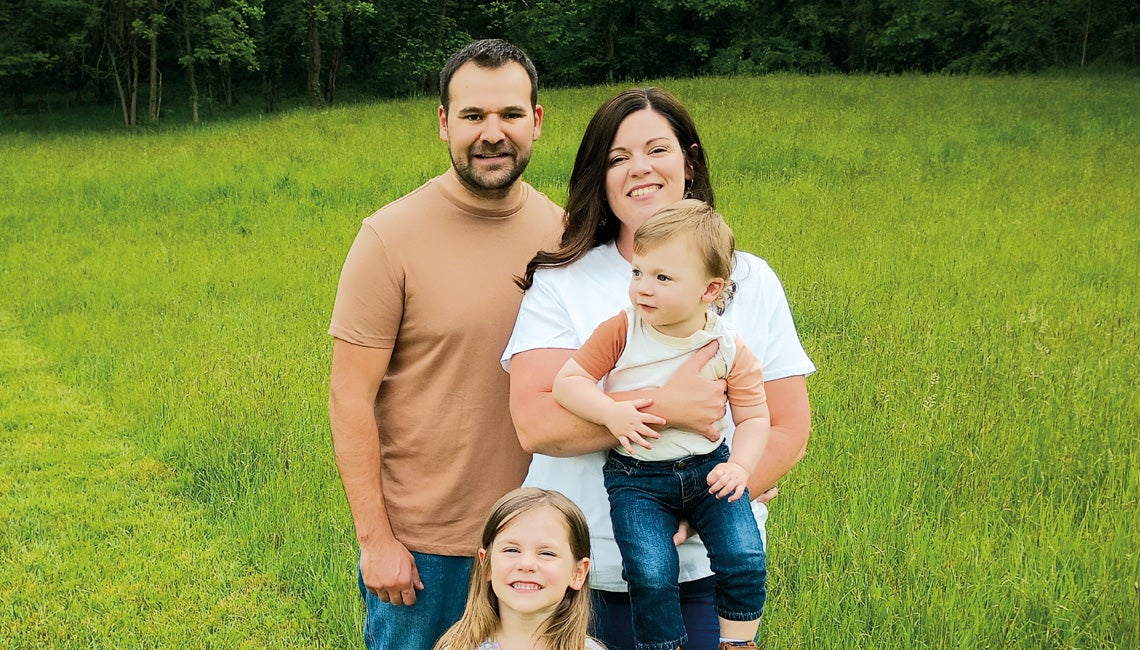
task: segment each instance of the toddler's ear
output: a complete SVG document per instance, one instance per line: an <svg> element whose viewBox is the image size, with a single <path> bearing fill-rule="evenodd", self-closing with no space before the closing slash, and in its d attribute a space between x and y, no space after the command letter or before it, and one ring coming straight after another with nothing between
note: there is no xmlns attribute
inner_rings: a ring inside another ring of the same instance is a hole
<svg viewBox="0 0 1140 650"><path fill-rule="evenodd" d="M706 303L710 304L716 300L724 289L726 283L723 278L713 278L707 285L705 293L702 295L701 300Z"/></svg>

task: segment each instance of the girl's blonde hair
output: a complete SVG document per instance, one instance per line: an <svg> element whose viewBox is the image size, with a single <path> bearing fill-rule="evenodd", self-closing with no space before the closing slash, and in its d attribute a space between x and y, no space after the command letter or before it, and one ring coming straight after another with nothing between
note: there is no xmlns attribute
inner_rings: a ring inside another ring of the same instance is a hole
<svg viewBox="0 0 1140 650"><path fill-rule="evenodd" d="M565 523L573 559L577 562L590 556L590 537L584 514L575 504L559 492L533 488L519 488L505 495L494 504L483 528L481 547L487 551L482 558L476 557L472 570L465 610L460 620L449 628L434 646L434 650L472 650L495 634L499 627L499 601L490 584L491 549L499 533L517 517L525 513L544 507L552 508L561 515ZM538 635L550 650L581 650L586 647L587 633L590 616L590 596L588 583L578 590L568 588L565 596Z"/></svg>
<svg viewBox="0 0 1140 650"><path fill-rule="evenodd" d="M696 249L709 276L725 280L724 288L712 305L718 314L723 314L735 290L735 285L731 278L735 263L735 241L734 234L721 215L709 204L696 199L683 199L659 210L635 231L634 252L640 254L656 245L679 236L685 237Z"/></svg>

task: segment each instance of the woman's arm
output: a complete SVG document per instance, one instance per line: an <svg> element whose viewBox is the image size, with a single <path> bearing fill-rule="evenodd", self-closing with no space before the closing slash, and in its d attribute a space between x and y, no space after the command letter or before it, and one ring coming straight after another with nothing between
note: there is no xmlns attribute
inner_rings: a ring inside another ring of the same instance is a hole
<svg viewBox="0 0 1140 650"><path fill-rule="evenodd" d="M552 387L556 375L574 352L568 349L540 348L517 353L510 358L510 409L521 446L528 452L560 457L566 457L610 449L614 446L614 436L603 426L597 425L577 417L559 405L552 395ZM719 436L713 427L725 414L725 381L702 378L700 370L718 350L715 343L704 347L683 364L663 387L653 390L613 393L612 398L631 402L640 410L664 418L670 425L704 434L714 440Z"/></svg>
<svg viewBox="0 0 1140 650"><path fill-rule="evenodd" d="M521 446L528 452L560 457L566 457L607 450L614 446L616 438L603 426L594 424L572 414L557 403L552 394L554 377L574 352L567 349L541 348L521 352L511 357L510 368L510 410ZM650 400L641 400L647 404Z"/></svg>
<svg viewBox="0 0 1140 650"><path fill-rule="evenodd" d="M556 400L561 406L577 416L591 422L604 425L630 454L635 454L633 443L647 449L652 449L652 443L645 438L656 439L661 435L649 425L662 425L666 422L659 417L638 409L644 400L616 400L602 391L598 384L599 380L588 372L572 358L566 362L555 379L552 392Z"/></svg>
<svg viewBox="0 0 1140 650"><path fill-rule="evenodd" d="M770 415L770 433L762 457L749 478L749 491L755 497L759 497L776 485L777 481L802 459L806 451L810 425L810 409L805 378L802 374L765 382L764 386Z"/></svg>

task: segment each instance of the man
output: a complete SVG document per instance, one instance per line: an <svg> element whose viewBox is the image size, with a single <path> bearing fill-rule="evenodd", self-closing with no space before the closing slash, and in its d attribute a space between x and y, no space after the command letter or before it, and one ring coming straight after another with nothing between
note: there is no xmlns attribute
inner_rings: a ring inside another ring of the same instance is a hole
<svg viewBox="0 0 1140 650"><path fill-rule="evenodd" d="M530 458L519 445L509 414L508 376L498 363L522 299L513 279L539 249L552 249L560 237L562 209L520 179L542 130L543 108L537 104L537 74L526 53L501 40L482 40L463 48L446 63L440 78L439 134L447 142L452 165L446 172L366 218L344 264L329 332L334 337L329 410L336 459L360 546L359 582L366 605L365 641L369 648L426 650L463 612L467 584L483 520L494 501L522 483Z"/></svg>

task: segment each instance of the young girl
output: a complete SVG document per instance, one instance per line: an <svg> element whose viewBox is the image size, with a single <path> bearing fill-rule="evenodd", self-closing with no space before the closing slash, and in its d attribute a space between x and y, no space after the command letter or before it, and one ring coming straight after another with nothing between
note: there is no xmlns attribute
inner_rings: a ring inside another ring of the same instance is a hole
<svg viewBox="0 0 1140 650"><path fill-rule="evenodd" d="M553 384L553 395L562 406L582 418L607 426L620 444L609 452L603 470L614 532L631 598L636 647L671 650L687 642L677 591L678 555L672 538L682 518L689 521L705 543L717 581L715 601L721 632L720 648L753 647L765 598L766 563L763 545L750 508L746 483L766 444L770 426L760 362L710 306L722 313L730 290L735 238L726 223L707 203L689 199L666 206L636 230L629 293L633 305L602 324L560 370ZM632 401L615 401L608 394L659 387L700 348L716 340L720 350L702 372L725 381L735 429L731 453L724 439L727 421L719 423L720 438L711 441L701 434L667 427L656 433L649 425L665 422L636 408ZM597 383L605 377L605 393Z"/></svg>
<svg viewBox="0 0 1140 650"><path fill-rule="evenodd" d="M587 635L590 612L590 599L586 582L590 560L590 539L584 516L577 506L560 493L534 488L521 488L508 493L495 503L484 526L481 544L472 572L464 615L436 643L435 650L605 650Z"/></svg>

